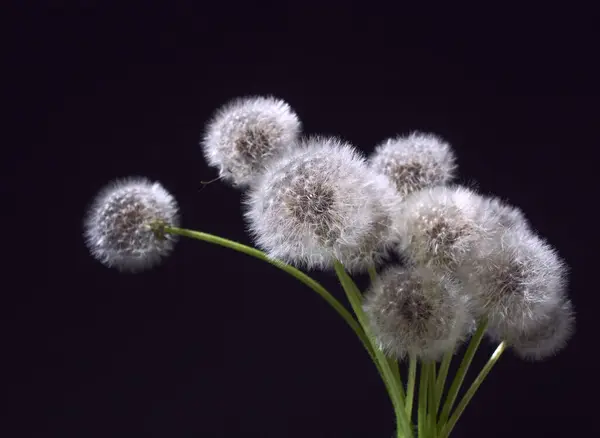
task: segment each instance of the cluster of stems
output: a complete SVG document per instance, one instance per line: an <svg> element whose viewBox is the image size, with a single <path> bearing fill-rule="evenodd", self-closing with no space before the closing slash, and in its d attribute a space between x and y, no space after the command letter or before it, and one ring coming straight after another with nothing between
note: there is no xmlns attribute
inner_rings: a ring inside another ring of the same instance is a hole
<svg viewBox="0 0 600 438"><path fill-rule="evenodd" d="M155 231L161 234L168 233L200 240L232 249L265 261L288 273L306 285L323 298L346 322L354 332L368 353L382 378L393 406L396 418L398 438L414 438L416 431L418 438L447 438L484 379L505 350L507 343L501 342L460 400L458 396L469 368L487 328L487 320L481 320L467 347L453 380L448 382L448 374L454 351L447 352L440 363L419 361L415 356L409 357L405 387L399 364L396 358L387 357L379 347L370 333L366 317L362 308L362 293L340 262L335 263L336 274L352 308L354 316L328 291L320 284L302 271L280 261L270 258L263 252L255 248L213 235L201 232L166 226L160 224L155 226ZM368 270L372 281L377 275L375 268ZM411 420L416 417L416 428Z"/></svg>

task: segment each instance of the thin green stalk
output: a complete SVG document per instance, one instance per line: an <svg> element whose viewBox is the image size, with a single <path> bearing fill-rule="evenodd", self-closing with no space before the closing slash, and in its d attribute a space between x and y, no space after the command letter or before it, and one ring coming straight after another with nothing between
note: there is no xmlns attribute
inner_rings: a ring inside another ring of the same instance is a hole
<svg viewBox="0 0 600 438"><path fill-rule="evenodd" d="M479 324L476 331L472 337L460 365L456 375L450 388L439 419L438 426L439 428L443 428L448 420L449 415L471 363L484 335L487 328L487 320L483 319Z"/></svg>
<svg viewBox="0 0 600 438"><path fill-rule="evenodd" d="M409 362L408 381L407 385L406 406L407 417L412 421L412 415L414 396L415 383L416 379L417 364L417 360L415 355L411 354L409 358Z"/></svg>
<svg viewBox="0 0 600 438"><path fill-rule="evenodd" d="M362 308L361 297L360 291L341 263L339 261L335 261L334 265L336 273L352 307L372 346L376 357L380 365L384 375L384 381L387 380L390 391L388 391L394 407L397 422L398 436L401 437L403 430L405 438L412 438L412 434L411 425L406 415L404 404L404 395L402 386L396 379L389 365L388 360L369 334L370 332L367 318Z"/></svg>
<svg viewBox="0 0 600 438"><path fill-rule="evenodd" d="M437 417L436 412L437 412L436 399L436 363L432 360L428 365L428 407L429 429L431 438L437 438L437 426L436 421Z"/></svg>
<svg viewBox="0 0 600 438"><path fill-rule="evenodd" d="M375 281L377 278L377 272L375 267L373 266L369 266L368 268L368 272L371 283L375 282Z"/></svg>
<svg viewBox="0 0 600 438"><path fill-rule="evenodd" d="M309 287L326 301L346 322L358 337L381 373L380 367L376 359L370 342L364 331L347 309L320 284L303 272L295 268L280 261L270 258L263 252L259 250L225 238L202 232L172 227L165 227L159 230L173 234L191 238L226 247L251 256L271 264L291 275Z"/></svg>
<svg viewBox="0 0 600 438"><path fill-rule="evenodd" d="M425 363L421 361L420 372L418 402L418 438L425 438L427 433L427 393L428 376L427 367Z"/></svg>
<svg viewBox="0 0 600 438"><path fill-rule="evenodd" d="M403 389L401 378L398 361L394 358L389 357L388 360L389 365L396 380L400 386L402 391ZM371 283L375 282L377 278L377 272L375 266L369 266L368 269L369 278Z"/></svg>
<svg viewBox="0 0 600 438"><path fill-rule="evenodd" d="M449 420L440 433L440 438L446 438L449 436L458 420L482 383L485 379L493 367L499 359L506 348L506 342L501 342L492 355L475 380L467 391Z"/></svg>
<svg viewBox="0 0 600 438"><path fill-rule="evenodd" d="M437 410L438 412L441 402L450 365L454 354L454 350L450 350L445 353L440 366L439 373L436 384L436 402ZM435 415L437 416L437 411Z"/></svg>

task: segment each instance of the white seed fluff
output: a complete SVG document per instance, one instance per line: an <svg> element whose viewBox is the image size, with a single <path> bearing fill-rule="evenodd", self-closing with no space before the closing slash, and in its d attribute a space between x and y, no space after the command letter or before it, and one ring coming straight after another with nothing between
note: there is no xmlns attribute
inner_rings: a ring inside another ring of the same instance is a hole
<svg viewBox="0 0 600 438"><path fill-rule="evenodd" d="M84 235L86 244L92 255L104 265L126 272L136 272L151 268L160 262L162 258L170 253L177 239L172 235L159 236L151 229L151 225L157 223L176 227L179 223L178 210L176 202L160 183L139 177L133 177L114 181L101 190L94 199L84 219Z"/></svg>
<svg viewBox="0 0 600 438"><path fill-rule="evenodd" d="M404 268L395 266L385 269L370 287L365 295L364 310L369 320L371 330L380 347L386 354L401 358L412 353L422 360L439 360L443 354L454 349L469 333L473 326L473 319L469 313L464 295L460 292L460 285L449 276L442 275L423 267Z"/></svg>
<svg viewBox="0 0 600 438"><path fill-rule="evenodd" d="M501 232L507 229L522 228L530 228L529 223L524 214L520 209L514 206L510 205L496 197L485 197L482 202L482 212L487 215L491 215L496 217L499 227L499 231Z"/></svg>
<svg viewBox="0 0 600 438"><path fill-rule="evenodd" d="M364 158L350 145L334 138L323 138L315 137L302 142L294 152L269 166L265 173L251 189L245 202L246 208L245 216L257 245L266 251L270 257L307 268L330 268L336 258L351 272L366 270L367 266L376 264L396 242L392 219L399 209L400 199L387 179L369 169Z"/></svg>
<svg viewBox="0 0 600 438"><path fill-rule="evenodd" d="M395 185L402 197L419 190L449 183L454 177L456 168L455 157L450 145L434 134L414 132L409 135L391 138L376 147L369 160L370 165L374 170L387 176Z"/></svg>
<svg viewBox="0 0 600 438"><path fill-rule="evenodd" d="M496 333L499 338L512 337L517 333L536 327L546 319L551 311L558 306L566 287L566 266L553 248L526 228L513 228L499 234L492 240L482 241L473 249L471 257L459 268L458 273L474 305L473 310L477 316L488 316L490 331Z"/></svg>
<svg viewBox="0 0 600 438"><path fill-rule="evenodd" d="M554 355L564 348L574 332L575 316L571 301L565 298L557 306L550 310L547 316L535 326L514 335L507 339L507 341L518 355L525 359L535 361L542 360Z"/></svg>
<svg viewBox="0 0 600 438"><path fill-rule="evenodd" d="M489 209L482 208L482 197L474 192L460 186L452 187L440 186L418 191L410 195L405 201L401 213L397 218L397 228L400 233L401 241L400 252L407 262L422 265L452 273L469 255L474 245L490 238L498 227L497 218Z"/></svg>
<svg viewBox="0 0 600 438"><path fill-rule="evenodd" d="M272 97L247 97L233 100L219 109L207 125L202 143L204 154L209 165L219 169L219 176L225 181L237 187L247 187L262 173L269 162L288 152L297 139L302 125L297 116L285 101Z"/></svg>

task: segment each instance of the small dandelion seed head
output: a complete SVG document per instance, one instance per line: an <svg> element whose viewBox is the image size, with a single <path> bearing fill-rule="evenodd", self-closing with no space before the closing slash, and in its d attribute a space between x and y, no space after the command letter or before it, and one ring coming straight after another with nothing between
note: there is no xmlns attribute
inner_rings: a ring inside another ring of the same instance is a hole
<svg viewBox="0 0 600 438"><path fill-rule="evenodd" d="M452 181L456 170L455 157L450 145L437 136L432 134L415 132L407 136L401 136L389 139L377 146L369 160L370 166L377 172L385 175L391 180L402 197L419 190L440 185L444 185Z"/></svg>
<svg viewBox="0 0 600 438"><path fill-rule="evenodd" d="M453 187L438 186L433 188L421 190L412 194L405 200L401 214L397 218L397 225L401 238L400 252L407 262L420 265L426 265L432 268L450 273L456 269L470 253L471 248L478 242L488 239L497 227L497 218L487 210L482 208L482 197L467 189L459 186Z"/></svg>
<svg viewBox="0 0 600 438"><path fill-rule="evenodd" d="M504 338L507 342L521 358L528 360L535 361L543 360L556 354L564 348L574 333L575 319L575 315L571 301L565 296L557 305L549 310L546 317L540 320L534 325L524 330L512 331L509 333L504 333ZM491 337L497 340L500 339L497 333L492 332Z"/></svg>
<svg viewBox="0 0 600 438"><path fill-rule="evenodd" d="M460 285L452 277L443 275L424 267L413 267L407 268L394 266L384 270L370 287L365 295L364 310L369 320L371 329L379 345L387 354L400 358L413 354L424 360L439 360L443 354L454 349L469 333L473 326L473 319L469 313L467 303L460 291Z"/></svg>
<svg viewBox="0 0 600 438"><path fill-rule="evenodd" d="M557 306L565 292L567 268L554 249L542 239L526 228L512 228L496 235L492 240L480 241L473 249L471 256L458 270L458 275L462 280L474 306L473 311L478 316L488 316L490 330L502 337L538 326L547 316L549 311Z"/></svg>
<svg viewBox="0 0 600 438"><path fill-rule="evenodd" d="M84 221L84 234L86 245L94 257L108 267L114 267L123 272L137 272L148 269L156 265L171 252L177 236L156 232L160 226L178 226L179 222L177 203L161 184L138 176L114 181L102 189L94 199L86 214Z"/></svg>
<svg viewBox="0 0 600 438"><path fill-rule="evenodd" d="M350 145L334 138L313 137L302 141L294 152L273 163L250 191L245 201L246 209L245 216L256 243L274 258L310 269L330 268L335 260L340 260L350 272L366 270L368 264L375 264L393 244L394 232L392 217L394 212L398 210L401 201L385 178L369 170L363 157Z"/></svg>
<svg viewBox="0 0 600 438"><path fill-rule="evenodd" d="M236 187L244 188L249 186L264 170L268 163L289 151L299 135L301 124L297 116L285 101L272 97L248 97L236 99L220 108L207 125L202 143L205 157L210 166L218 168L220 178Z"/></svg>

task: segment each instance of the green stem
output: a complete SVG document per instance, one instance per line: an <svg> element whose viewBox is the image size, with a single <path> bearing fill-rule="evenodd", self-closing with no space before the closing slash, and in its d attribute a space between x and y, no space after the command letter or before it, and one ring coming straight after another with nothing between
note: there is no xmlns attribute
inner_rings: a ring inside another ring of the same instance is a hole
<svg viewBox="0 0 600 438"><path fill-rule="evenodd" d="M409 364L408 379L406 401L406 406L407 416L411 421L412 415L414 396L415 383L416 379L417 364L417 360L415 355L411 354L409 358Z"/></svg>
<svg viewBox="0 0 600 438"><path fill-rule="evenodd" d="M428 376L427 367L425 363L421 361L420 372L419 392L418 397L418 438L425 438L427 431L427 426L426 422L427 418L427 393Z"/></svg>
<svg viewBox="0 0 600 438"><path fill-rule="evenodd" d="M172 227L164 227L161 231L167 232L173 234L191 238L226 247L251 256L269 263L291 275L309 287L326 301L346 322L358 337L361 342L368 352L371 358L378 368L380 368L373 351L372 347L368 338L363 330L347 309L320 284L303 272L278 260L270 258L263 252L259 250L225 238L202 232Z"/></svg>
<svg viewBox="0 0 600 438"><path fill-rule="evenodd" d="M428 365L428 370L429 374L428 379L428 404L429 408L428 412L429 424L429 429L431 438L437 438L436 411L437 413L436 400L436 363L432 360Z"/></svg>
<svg viewBox="0 0 600 438"><path fill-rule="evenodd" d="M412 434L411 425L406 415L404 404L404 395L402 386L396 379L390 367L387 359L370 334L369 326L367 318L362 308L361 295L358 288L343 266L339 261L335 261L334 266L336 273L361 326L365 332L372 345L374 353L383 373L384 382L387 381L388 392L393 404L396 415L398 434L399 437L403 436L401 431L404 431L404 437L411 438Z"/></svg>
<svg viewBox="0 0 600 438"><path fill-rule="evenodd" d="M476 331L472 337L469 344L456 375L450 388L438 423L439 428L443 428L448 420L449 415L452 408L457 397L462 384L475 354L481 342L487 328L487 320L483 319L479 324Z"/></svg>
<svg viewBox="0 0 600 438"><path fill-rule="evenodd" d="M439 373L436 384L436 402L437 410L438 412L441 402L449 369L454 353L453 349L445 353L441 363ZM437 411L435 415L437 416Z"/></svg>
<svg viewBox="0 0 600 438"><path fill-rule="evenodd" d="M498 346L486 364L483 368L462 399L448 422L443 428L440 434L440 438L447 438L450 434L458 420L482 383L485 379L493 367L499 359L506 348L506 343L502 342Z"/></svg>
<svg viewBox="0 0 600 438"><path fill-rule="evenodd" d="M398 361L393 358L388 358L388 362L393 374L402 391L403 389L401 378ZM375 266L368 266L368 272L371 284L375 282L377 278L377 272Z"/></svg>
<svg viewBox="0 0 600 438"><path fill-rule="evenodd" d="M368 272L371 283L375 282L375 281L377 278L377 272L375 267L373 266L369 266L368 268Z"/></svg>

